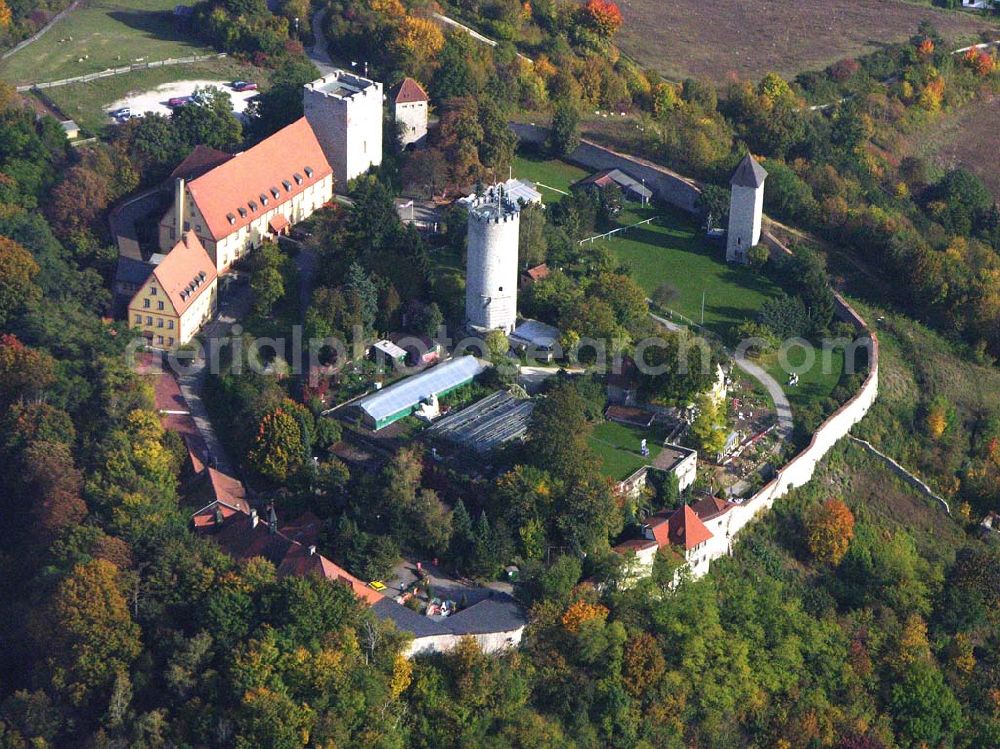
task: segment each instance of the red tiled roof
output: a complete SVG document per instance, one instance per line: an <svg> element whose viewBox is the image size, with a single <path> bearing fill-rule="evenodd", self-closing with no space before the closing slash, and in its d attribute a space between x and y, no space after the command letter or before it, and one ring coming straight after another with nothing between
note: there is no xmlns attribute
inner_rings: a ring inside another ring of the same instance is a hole
<svg viewBox="0 0 1000 749"><path fill-rule="evenodd" d="M288 220L283 214L277 214L269 220L268 224L272 232L279 233L290 224Z"/></svg>
<svg viewBox="0 0 1000 749"><path fill-rule="evenodd" d="M203 293L207 291L217 275L215 264L193 232L187 232L154 269L153 275L168 297L178 317Z"/></svg>
<svg viewBox="0 0 1000 749"><path fill-rule="evenodd" d="M225 503L213 503L197 513L192 519L195 528L205 531L215 527L220 527L213 537L226 553L235 558L244 560L259 556L268 560L276 566L278 574L284 576L318 574L330 581L348 586L360 598L370 606L382 600L384 596L324 556L315 552L315 547L292 539L285 532L295 535L304 525L320 521L313 514L307 513L296 520L292 526L272 532L266 519L260 518L255 525L253 516L242 512L229 512ZM217 515L216 504L223 517L222 526L216 526Z"/></svg>
<svg viewBox="0 0 1000 749"><path fill-rule="evenodd" d="M525 270L523 273L533 281L537 281L545 278L550 274L550 270L546 263L541 264Z"/></svg>
<svg viewBox="0 0 1000 749"><path fill-rule="evenodd" d="M401 83L396 86L394 102L398 104L404 103L425 102L429 101L429 97L423 88L417 81L409 77L405 77Z"/></svg>
<svg viewBox="0 0 1000 749"><path fill-rule="evenodd" d="M181 178L188 180L194 179L212 169L233 158L233 155L199 144L193 150L171 173L171 179Z"/></svg>
<svg viewBox="0 0 1000 749"><path fill-rule="evenodd" d="M282 526L281 532L292 540L307 546L315 543L321 530L322 522L319 517L312 513L307 511L292 521Z"/></svg>
<svg viewBox="0 0 1000 749"><path fill-rule="evenodd" d="M196 530L205 530L224 525L226 522L234 517L246 514L242 510L219 501L214 501L197 511L192 516L192 522Z"/></svg>
<svg viewBox="0 0 1000 749"><path fill-rule="evenodd" d="M707 496L691 504L691 508L701 521L706 521L714 518L727 512L735 506L734 504L725 500L712 496Z"/></svg>
<svg viewBox="0 0 1000 749"><path fill-rule="evenodd" d="M272 135L253 147L187 183L187 189L205 220L209 234L214 240L219 240L247 225L264 213L273 209L332 174L332 169L309 123L304 117ZM262 195L267 199L267 205L263 205ZM241 207L247 215L240 214Z"/></svg>
<svg viewBox="0 0 1000 749"><path fill-rule="evenodd" d="M712 538L712 534L704 525L689 505L685 505L670 516L668 523L668 537L671 545L682 546L686 549L690 549Z"/></svg>
<svg viewBox="0 0 1000 749"><path fill-rule="evenodd" d="M244 485L237 479L209 466L208 476L215 499L239 510L244 513L249 514L250 508Z"/></svg>
<svg viewBox="0 0 1000 749"><path fill-rule="evenodd" d="M655 540L643 539L630 539L614 546L612 550L619 554L624 553L629 551L638 552L658 545Z"/></svg>

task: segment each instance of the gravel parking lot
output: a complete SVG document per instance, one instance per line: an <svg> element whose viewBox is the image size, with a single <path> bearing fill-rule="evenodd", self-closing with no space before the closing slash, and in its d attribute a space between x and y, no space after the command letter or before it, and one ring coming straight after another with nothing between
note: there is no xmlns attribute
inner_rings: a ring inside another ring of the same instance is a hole
<svg viewBox="0 0 1000 749"><path fill-rule="evenodd" d="M245 110L248 100L259 92L253 91L236 92L231 87L231 81L209 80L187 80L164 84L148 91L132 93L108 105L105 109L109 112L126 107L130 108L133 114L151 112L159 114L169 115L171 110L166 103L172 98L192 95L197 87L214 86L229 94L233 103L233 110L239 115Z"/></svg>

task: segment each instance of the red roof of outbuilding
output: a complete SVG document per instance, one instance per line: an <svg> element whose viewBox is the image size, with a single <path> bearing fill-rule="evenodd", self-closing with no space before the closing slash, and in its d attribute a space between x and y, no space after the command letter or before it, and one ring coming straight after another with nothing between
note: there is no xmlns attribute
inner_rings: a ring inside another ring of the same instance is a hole
<svg viewBox="0 0 1000 749"><path fill-rule="evenodd" d="M535 266L524 271L524 274L529 277L533 281L537 281L545 278L550 274L550 270L546 263L542 263L542 264Z"/></svg>
<svg viewBox="0 0 1000 749"><path fill-rule="evenodd" d="M712 519L727 512L735 506L734 504L725 500L712 496L708 496L692 503L691 507L695 514L703 521Z"/></svg>
<svg viewBox="0 0 1000 749"><path fill-rule="evenodd" d="M405 77L395 89L395 93L394 102L398 104L403 103L425 102L429 101L429 97L421 85L414 79L410 77Z"/></svg>
<svg viewBox="0 0 1000 749"><path fill-rule="evenodd" d="M218 241L236 231L332 174L332 169L309 123L303 117L245 151L187 183L187 189L205 220L209 235Z"/></svg>

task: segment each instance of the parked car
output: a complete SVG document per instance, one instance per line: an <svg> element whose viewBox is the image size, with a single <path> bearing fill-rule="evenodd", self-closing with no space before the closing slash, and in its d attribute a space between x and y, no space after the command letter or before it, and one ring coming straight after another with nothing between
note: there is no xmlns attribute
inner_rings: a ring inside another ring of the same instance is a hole
<svg viewBox="0 0 1000 749"><path fill-rule="evenodd" d="M192 96L182 96L180 97L174 97L169 99L167 103L168 107L178 107L186 105L192 101Z"/></svg>
<svg viewBox="0 0 1000 749"><path fill-rule="evenodd" d="M114 110L109 113L112 118L117 120L131 116L131 110L129 107L125 107Z"/></svg>
<svg viewBox="0 0 1000 749"><path fill-rule="evenodd" d="M254 82L238 80L231 84L234 91L238 92L242 92L256 90L259 86Z"/></svg>

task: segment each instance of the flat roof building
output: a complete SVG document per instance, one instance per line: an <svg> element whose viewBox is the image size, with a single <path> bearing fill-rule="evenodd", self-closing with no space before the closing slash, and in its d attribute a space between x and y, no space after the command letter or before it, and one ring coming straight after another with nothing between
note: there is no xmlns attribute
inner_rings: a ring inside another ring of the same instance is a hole
<svg viewBox="0 0 1000 749"><path fill-rule="evenodd" d="M447 361L362 398L353 404L352 408L360 411L363 422L370 428L376 431L412 414L423 404L455 390L468 383L485 370L485 365L471 355Z"/></svg>
<svg viewBox="0 0 1000 749"><path fill-rule="evenodd" d="M469 406L439 420L428 431L428 435L470 448L479 453L488 452L525 435L535 404L533 400L516 398L506 391L499 391Z"/></svg>

